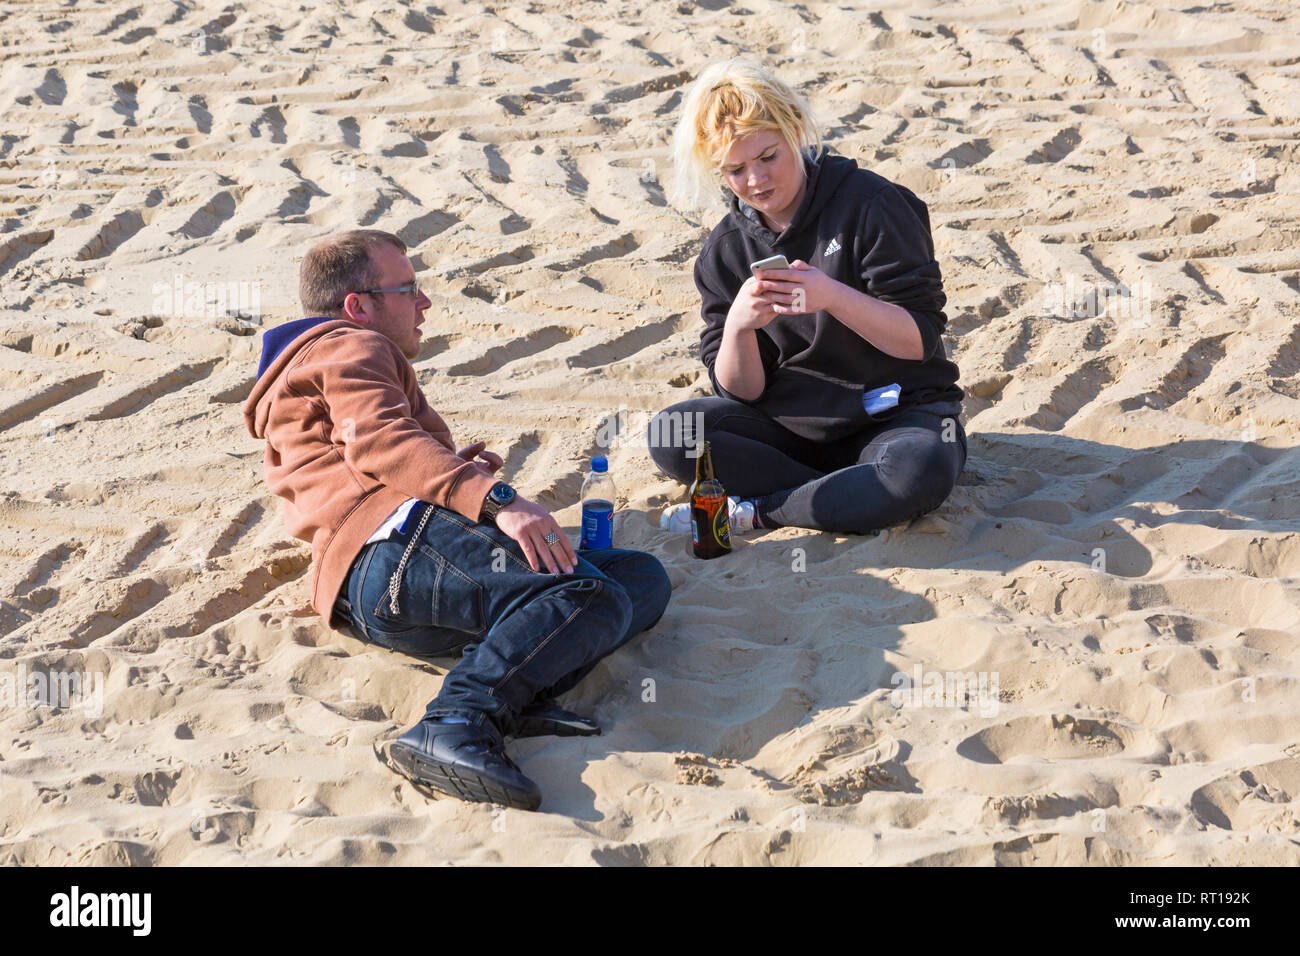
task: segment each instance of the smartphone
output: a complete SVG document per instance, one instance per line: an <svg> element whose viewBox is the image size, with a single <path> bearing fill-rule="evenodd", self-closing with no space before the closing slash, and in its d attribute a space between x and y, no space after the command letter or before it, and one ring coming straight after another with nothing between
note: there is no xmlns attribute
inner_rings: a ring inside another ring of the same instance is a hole
<svg viewBox="0 0 1300 956"><path fill-rule="evenodd" d="M759 260L750 264L751 271L756 272L760 270L785 270L790 268L788 261L784 255L780 254Z"/></svg>

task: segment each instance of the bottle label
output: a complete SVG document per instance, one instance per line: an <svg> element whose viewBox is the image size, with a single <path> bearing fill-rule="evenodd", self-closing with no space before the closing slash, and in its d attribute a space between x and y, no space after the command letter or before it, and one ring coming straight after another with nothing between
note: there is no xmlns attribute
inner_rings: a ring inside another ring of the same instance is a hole
<svg viewBox="0 0 1300 956"><path fill-rule="evenodd" d="M716 557L731 550L729 517L726 497L708 499L696 499L692 501L691 520L693 550L697 557Z"/></svg>
<svg viewBox="0 0 1300 956"><path fill-rule="evenodd" d="M713 519L713 537L722 547L730 549L731 545L730 540L729 511L724 499L723 505L716 510Z"/></svg>
<svg viewBox="0 0 1300 956"><path fill-rule="evenodd" d="M612 548L612 521L613 503L605 500L593 499L582 502L582 531L580 548L590 550Z"/></svg>

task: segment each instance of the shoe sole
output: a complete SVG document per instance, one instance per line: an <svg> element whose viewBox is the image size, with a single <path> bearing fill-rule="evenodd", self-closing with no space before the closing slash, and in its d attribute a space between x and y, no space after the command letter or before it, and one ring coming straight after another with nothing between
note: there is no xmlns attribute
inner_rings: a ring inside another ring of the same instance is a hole
<svg viewBox="0 0 1300 956"><path fill-rule="evenodd" d="M512 788L498 781L483 777L462 766L436 761L405 745L394 743L390 749L390 757L398 769L409 778L445 794L470 802L483 802L497 804L519 809L536 810L541 804L540 796Z"/></svg>

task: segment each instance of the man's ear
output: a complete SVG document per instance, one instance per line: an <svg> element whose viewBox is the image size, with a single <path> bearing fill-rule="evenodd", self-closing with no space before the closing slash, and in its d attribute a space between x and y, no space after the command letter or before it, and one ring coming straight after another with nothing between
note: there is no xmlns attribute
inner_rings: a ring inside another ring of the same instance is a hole
<svg viewBox="0 0 1300 956"><path fill-rule="evenodd" d="M361 296L356 293L349 293L344 299L342 311L347 318L361 325L366 326L370 325L370 320L364 309L364 301Z"/></svg>

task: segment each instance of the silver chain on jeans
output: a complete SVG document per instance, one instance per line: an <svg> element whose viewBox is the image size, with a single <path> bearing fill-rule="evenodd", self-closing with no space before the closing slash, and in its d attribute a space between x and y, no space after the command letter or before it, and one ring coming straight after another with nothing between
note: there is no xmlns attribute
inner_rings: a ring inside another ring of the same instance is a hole
<svg viewBox="0 0 1300 956"><path fill-rule="evenodd" d="M389 611L395 617L399 614L398 597L401 582L407 562L421 535L427 521L434 509L432 505L427 505L415 531L412 535L396 569L390 580L388 589L389 597Z"/></svg>

